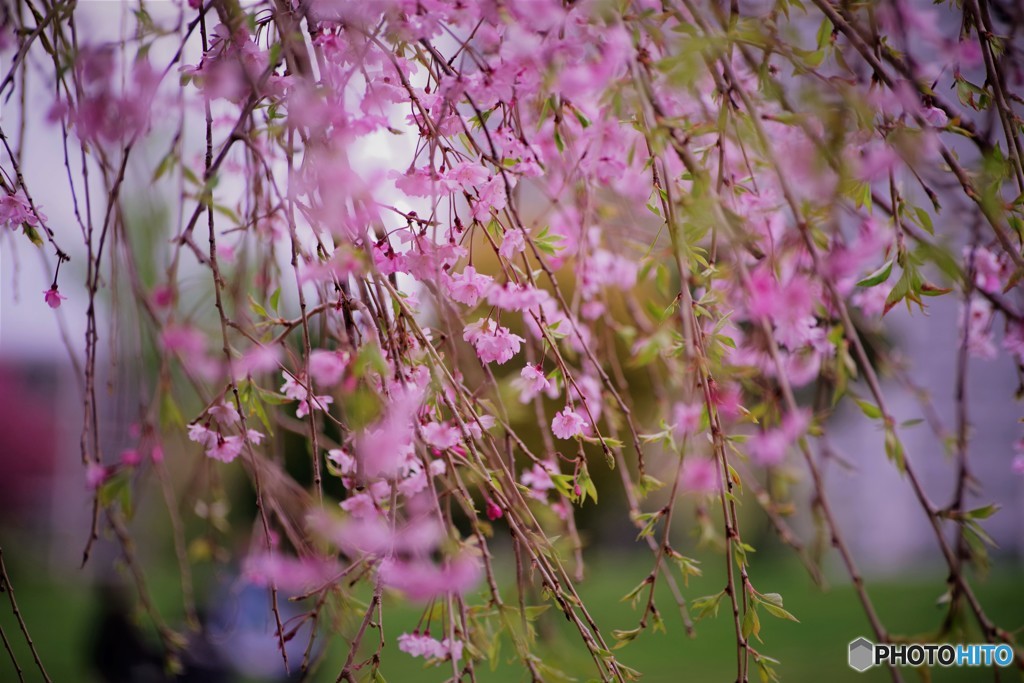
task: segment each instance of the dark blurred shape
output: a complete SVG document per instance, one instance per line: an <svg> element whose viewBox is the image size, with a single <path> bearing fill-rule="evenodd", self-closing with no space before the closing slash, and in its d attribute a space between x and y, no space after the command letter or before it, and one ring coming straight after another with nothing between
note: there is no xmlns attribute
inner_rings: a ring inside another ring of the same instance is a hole
<svg viewBox="0 0 1024 683"><path fill-rule="evenodd" d="M248 679L282 683L304 679L301 665L311 633L312 623L306 619L302 621L285 645L290 671L286 672L276 628L276 620L271 609L271 593L267 588L254 585L243 580L230 585L224 584L214 598L208 631L211 642L236 671ZM304 612L296 604L286 600L278 600L279 612L287 634ZM311 659L315 660L322 646L319 640L313 648Z"/></svg>
<svg viewBox="0 0 1024 683"><path fill-rule="evenodd" d="M166 670L165 653L142 633L131 617L131 605L122 589L107 585L100 588L100 607L91 647L91 663L95 672L104 683L228 683L236 679L236 674L223 660L218 651L207 638L205 628L189 635L187 644L178 655L181 663L181 672L176 676Z"/></svg>
<svg viewBox="0 0 1024 683"><path fill-rule="evenodd" d="M102 586L100 590L100 609L91 646L91 662L94 670L105 683L136 683L169 681L163 670L163 659L156 648L147 641L132 620L130 614L130 606L122 591L111 586Z"/></svg>
<svg viewBox="0 0 1024 683"><path fill-rule="evenodd" d="M34 518L40 506L44 505L52 484L58 440L57 419L58 404L57 377L53 369L37 364L0 361L0 470L5 474L0 480L0 519L15 521Z"/></svg>

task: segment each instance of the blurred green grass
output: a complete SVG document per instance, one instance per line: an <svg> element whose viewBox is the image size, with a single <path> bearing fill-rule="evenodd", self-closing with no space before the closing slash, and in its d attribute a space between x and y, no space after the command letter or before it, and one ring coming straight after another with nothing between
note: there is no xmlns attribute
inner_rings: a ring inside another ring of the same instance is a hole
<svg viewBox="0 0 1024 683"><path fill-rule="evenodd" d="M852 586L837 584L823 591L813 586L800 566L785 562L764 560L751 565L751 578L758 591L782 593L786 608L801 621L797 623L776 619L761 611L761 652L781 661L776 671L784 681L889 681L884 669L859 674L846 667L846 648L851 639L871 634ZM44 662L54 681L96 681L88 669L88 650L97 598L87 584L55 581L23 564L9 568L18 601ZM667 591L659 591L658 604L669 632L660 634L648 629L638 639L615 651L621 662L642 672L644 681L735 681L736 656L728 602L723 602L719 615L697 623L697 638L687 639L677 610ZM588 565L587 577L578 590L609 643L612 629L632 629L638 624L639 612L619 599L648 574L651 560L644 554L608 550ZM918 636L935 632L945 613L935 602L945 589L943 575L932 573L869 582L869 592L883 621L893 635ZM395 638L415 627L423 610L387 595L385 602L386 645L381 671L390 683L443 681L451 675L450 666L430 667L398 650ZM547 662L584 682L593 676L593 665L575 632L560 613L551 608L539 623L538 653ZM974 584L984 607L996 622L1012 631L1024 624L1024 593L1020 586L1021 572L1008 557L1002 568ZM477 680L486 683L510 683L529 679L514 658L511 642L505 641L495 671L485 663L478 665ZM689 600L720 591L724 583L722 556L703 556L705 575L691 579L685 594ZM12 644L28 680L40 680L4 595L0 623ZM314 681L334 681L347 653L346 628L336 637ZM172 620L177 598L177 578L169 574L150 577L155 598ZM991 673L977 669L932 669L930 679L939 682L992 680ZM15 670L5 652L0 654L0 681L16 681ZM1018 672L1005 672L1002 680L1022 680ZM919 677L909 668L904 677L911 682Z"/></svg>

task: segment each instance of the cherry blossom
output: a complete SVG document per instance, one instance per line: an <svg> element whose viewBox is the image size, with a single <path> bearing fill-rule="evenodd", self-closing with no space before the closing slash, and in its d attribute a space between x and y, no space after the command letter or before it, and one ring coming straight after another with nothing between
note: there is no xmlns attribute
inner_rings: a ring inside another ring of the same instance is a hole
<svg viewBox="0 0 1024 683"><path fill-rule="evenodd" d="M493 278L487 275L479 274L473 266L466 266L461 273L453 275L447 281L448 292L452 299L469 306L474 306L485 294L493 282Z"/></svg>
<svg viewBox="0 0 1024 683"><path fill-rule="evenodd" d="M283 555L273 552L261 551L248 556L243 563L242 572L243 578L256 585L265 586L275 586L289 593L297 593L328 582L340 571L340 567L334 561L318 558L310 558L302 559Z"/></svg>
<svg viewBox="0 0 1024 683"><path fill-rule="evenodd" d="M615 681L632 676L610 652L661 623L663 595L681 595L678 572L667 572L689 530L727 558L725 595L735 597L736 679L773 678L770 637L760 641L752 611L775 601L748 557L752 505L797 549L809 542L807 528L781 526L829 497L815 468L820 449L850 412L852 428L879 425L878 459L902 469L915 506L927 498L912 490L944 466L962 489L978 442L948 462L921 457L910 426L886 411L924 399L907 390L929 356L962 344L973 358L949 370L971 387L981 359L1024 366L1021 231L1024 221L1018 116L1024 59L1003 37L1021 33L1014 13L909 0L845 5L741 2L728 17L702 3L418 0L285 2L266 11L188 0L173 21L153 12L128 13L116 42L97 43L81 6L48 15L44 31L33 11L5 14L0 47L17 48L5 96L23 130L7 137L0 165L0 220L19 277L30 249L46 267L44 302L80 329L68 342L83 394L82 473L95 501L91 537L142 529L121 490L145 497L158 474L158 497L174 509L195 509L207 524L172 524L182 565L213 549L216 562L237 561L249 583L309 594L317 629L340 623L353 655L341 677L380 678L381 648L364 660L397 598L426 603L417 630L397 636L400 650L458 674L476 671L483 638L509 638L507 608L546 601L565 612L598 670L580 676ZM574 582L586 572L592 523L615 514L639 526L638 550L652 549L654 568L635 602L647 605L636 632L611 632L575 602ZM846 523L829 513L819 520L848 574L857 575ZM936 554L969 597L967 566L984 561L979 545ZM286 651L309 622L292 619L285 599L269 607ZM968 512L959 496L929 530L940 547ZM515 632L513 652L533 677L548 676L548 661ZM516 582L502 580L502 529L515 537ZM926 320L934 331L926 355L904 330ZM944 410L923 406L932 431L957 431ZM59 222L46 219L39 202L63 208ZM1019 445L1009 471L1024 475ZM197 457L205 476L183 476ZM871 594L854 581L869 615ZM76 277L57 279L69 258Z"/></svg>
<svg viewBox="0 0 1024 683"><path fill-rule="evenodd" d="M680 474L680 486L685 490L697 493L711 493L720 489L720 478L717 465L714 461L706 458L692 457L687 457L683 462Z"/></svg>
<svg viewBox="0 0 1024 683"><path fill-rule="evenodd" d="M451 448L461 441L459 430L451 425L435 422L431 422L421 427L421 432L425 442L434 447L442 450Z"/></svg>
<svg viewBox="0 0 1024 683"><path fill-rule="evenodd" d="M588 425L585 419L581 416L572 408L567 406L564 410L557 414L553 420L551 426L553 434L560 439L569 439L583 435L585 429Z"/></svg>
<svg viewBox="0 0 1024 683"><path fill-rule="evenodd" d="M22 190L16 193L0 194L0 223L13 228L26 224L30 226L40 225L40 216L33 210ZM45 221L45 215L41 218Z"/></svg>
<svg viewBox="0 0 1024 683"><path fill-rule="evenodd" d="M502 365L518 353L525 339L513 333L506 327L501 326L489 319L484 319L469 325L465 328L463 338L474 347L481 361L485 363L497 362Z"/></svg>
<svg viewBox="0 0 1024 683"><path fill-rule="evenodd" d="M555 387L547 378L542 370L538 365L528 364L520 371L520 377L515 383L520 391L520 402L527 403L532 400L536 396L542 393L546 393L550 396Z"/></svg>
<svg viewBox="0 0 1024 683"><path fill-rule="evenodd" d="M237 436L228 436L226 437L218 435L214 444L208 447L206 453L208 457L226 463L232 462L241 452L244 443L241 437Z"/></svg>
<svg viewBox="0 0 1024 683"><path fill-rule="evenodd" d="M319 349L312 351L309 360L309 371L311 376L316 383L323 386L334 386L340 381L349 363L349 355L345 352L330 351Z"/></svg>
<svg viewBox="0 0 1024 683"><path fill-rule="evenodd" d="M229 426L239 421L240 417L238 412L232 403L223 401L210 407L208 412L221 426Z"/></svg>
<svg viewBox="0 0 1024 683"><path fill-rule="evenodd" d="M697 433L700 426L703 413L703 406L698 404L691 404L677 403L673 409L673 419L672 428L676 437L679 438Z"/></svg>
<svg viewBox="0 0 1024 683"><path fill-rule="evenodd" d="M387 559L380 564L380 574L382 582L387 586L400 591L412 600L425 601L451 593L464 594L476 586L482 576L482 570L479 561L465 553L438 565L427 559L411 560Z"/></svg>
<svg viewBox="0 0 1024 683"><path fill-rule="evenodd" d="M462 660L463 644L460 640L453 640L446 638L440 641L430 637L429 633L420 634L415 630L412 634L404 633L398 636L398 646L400 650L414 657L423 657L429 659L450 659L456 661Z"/></svg>
<svg viewBox="0 0 1024 683"><path fill-rule="evenodd" d="M67 297L59 293L56 284L50 288L43 291L45 301L50 308L55 309L60 308L62 301L67 300Z"/></svg>

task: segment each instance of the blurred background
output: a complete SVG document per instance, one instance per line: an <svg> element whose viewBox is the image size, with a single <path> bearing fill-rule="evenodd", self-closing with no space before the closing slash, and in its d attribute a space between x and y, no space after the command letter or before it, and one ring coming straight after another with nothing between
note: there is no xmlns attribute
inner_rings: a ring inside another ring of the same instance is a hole
<svg viewBox="0 0 1024 683"><path fill-rule="evenodd" d="M177 501L195 571L191 581L203 634L189 643L176 674L164 671L157 634L140 603L117 539L103 535L84 570L80 565L90 526L91 500L80 459L81 383L71 359L82 355L85 295L72 284L84 278L75 251L61 278L67 300L57 312L44 306L41 292L49 287L53 265L8 231L0 237L0 546L17 602L51 678L56 681L286 680L263 590L247 585L223 553L242 554L248 537L231 535L251 521L253 507L239 470L224 474L208 471L183 439L167 441L164 454L173 488L192 492ZM829 427L835 457L822 457L829 493L841 527L868 580L869 591L889 632L914 638L934 632L941 626L946 578L930 527L900 475L885 458L881 433L856 410L838 415ZM790 550L782 545L753 500L740 509L745 541L758 548L750 563L760 591L781 593L799 623L778 620L764 626L762 651L784 662L777 669L785 680L883 680L884 672L855 673L846 667L847 642L870 633L854 592L831 553L825 556L825 586L815 585ZM1012 630L1024 625L1024 478L1010 473L1014 443L1021 438L1018 373L1008 358L972 360L968 389L971 425L971 468L979 484L967 508L996 503L1002 507L984 526L999 546L991 550L993 569L983 576L972 572L980 599L994 621ZM957 350L957 301L945 296L932 301L926 314L894 308L879 338L904 365L909 382L891 375L884 388L899 421L932 418L954 425L954 372ZM603 498L601 507L587 506L578 515L590 562L580 592L605 630L635 628L640 613L620 598L647 576L653 560L623 512L616 478L593 467ZM620 652L622 661L644 672L646 681L732 680L735 667L732 627L726 615L697 624L697 639L687 639L669 595L658 597L668 633L647 632ZM134 549L156 611L174 629L188 620L170 520L160 482L150 476L135 493ZM142 401L139 378L147 361L113 342L122 323L103 311L101 333L102 440L113 455L133 445L132 426ZM54 227L69 230L68 246L77 238L67 194L47 178L63 173L59 138L44 120L50 95L30 81L30 115L23 122L9 105L0 116L5 128L22 125L34 154L25 158L25 178ZM953 497L955 469L947 445L924 423L903 430L904 442L932 498L942 505ZM388 596L385 605L387 644L382 672L389 681L442 681L446 669L424 670L421 661L398 652L393 638L414 628L423 610ZM591 671L588 657L561 617L550 612L539 620L543 657L570 676L584 677ZM686 502L675 545L702 562L703 576L691 578L684 594L690 600L721 590L725 560L718 551L696 548L694 504ZM145 181L159 162L161 145L136 154L138 175L125 192L141 230L151 220L162 231L173 218ZM95 0L79 4L80 29L95 41L114 40L131 30L131 4ZM6 598L0 594L0 624L28 681L40 679ZM352 625L341 623L314 680L334 680L347 653L344 640ZM479 681L524 681L510 651L497 656L494 672L482 666ZM789 522L810 547L816 543L815 520L797 514ZM309 459L304 448L299 443L285 454L300 481ZM933 680L978 680L977 671L934 671ZM374 152L380 157L409 154L393 136ZM308 629L288 645L291 665L301 660ZM812 492L795 476L793 498L807 510ZM154 18L177 16L176 4L147 3ZM16 680L16 670L7 655L0 655L0 681ZM919 389L929 394L934 414L926 415L916 394ZM170 57L156 45L152 54L158 64ZM194 49L182 63L197 62Z"/></svg>

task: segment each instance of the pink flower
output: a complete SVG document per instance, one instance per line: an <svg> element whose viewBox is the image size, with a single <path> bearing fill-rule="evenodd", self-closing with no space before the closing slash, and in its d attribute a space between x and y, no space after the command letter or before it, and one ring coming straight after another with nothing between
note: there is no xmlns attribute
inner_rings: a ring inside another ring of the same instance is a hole
<svg viewBox="0 0 1024 683"><path fill-rule="evenodd" d="M377 517L380 513L372 496L366 493L357 493L350 496L340 503L341 508L355 517L361 519L372 519Z"/></svg>
<svg viewBox="0 0 1024 683"><path fill-rule="evenodd" d="M340 381L349 362L349 354L345 352L323 350L319 349L311 352L309 360L309 372L313 379L318 383L324 386L333 386Z"/></svg>
<svg viewBox="0 0 1024 683"><path fill-rule="evenodd" d="M674 406L673 413L673 422L672 426L675 437L680 439L684 436L695 434L699 429L703 412L703 406L699 404L688 404L678 403Z"/></svg>
<svg viewBox="0 0 1024 683"><path fill-rule="evenodd" d="M0 224L5 224L12 228L25 224L35 226L39 224L39 217L33 212L24 192L20 191L14 194L5 194L0 197Z"/></svg>
<svg viewBox="0 0 1024 683"><path fill-rule="evenodd" d="M453 661L460 661L464 649L462 641L456 640L452 641L446 637L442 642L430 637L429 632L421 635L416 630L412 634L401 634L398 638L398 646L400 650L409 654L414 657L424 657L428 659L446 659L450 657Z"/></svg>
<svg viewBox="0 0 1024 683"><path fill-rule="evenodd" d="M1024 476L1024 454L1019 454L1014 457L1012 462L1011 469L1015 474Z"/></svg>
<svg viewBox="0 0 1024 683"><path fill-rule="evenodd" d="M525 250L525 241L521 230L514 229L505 232L502 243L499 248L499 254L502 258L511 259L517 254Z"/></svg>
<svg viewBox="0 0 1024 683"><path fill-rule="evenodd" d="M464 329L464 340L473 345L481 361L485 363L494 362L501 364L505 363L520 351L521 344L525 339L510 332L508 328L499 326L490 319L484 319L476 323L472 323Z"/></svg>
<svg viewBox="0 0 1024 683"><path fill-rule="evenodd" d="M310 395L307 389L302 383L302 378L297 378L290 373L284 372L285 381L281 388L282 393L290 399L299 401L299 405L296 411L296 416L300 418L306 417L309 413L311 404L313 408L326 411L328 406L333 403L333 397L326 395L313 396L313 401L310 401Z"/></svg>
<svg viewBox="0 0 1024 683"><path fill-rule="evenodd" d="M996 254L983 247L974 248L972 253L971 247L965 247L963 251L964 264L972 264L975 271L975 284L981 290L990 293L994 293L1002 290L1004 277L1007 273L1007 267Z"/></svg>
<svg viewBox="0 0 1024 683"><path fill-rule="evenodd" d="M539 365L528 364L520 371L520 378L515 381L515 385L520 389L520 402L527 403L540 393L549 391L552 386Z"/></svg>
<svg viewBox="0 0 1024 683"><path fill-rule="evenodd" d="M728 385L724 388L714 383L711 386L711 398L720 414L726 417L737 417L742 412L741 397L741 391L739 387L735 385Z"/></svg>
<svg viewBox="0 0 1024 683"><path fill-rule="evenodd" d="M240 380L256 373L269 371L275 369L278 365L281 350L277 347L258 345L244 352L241 357L234 361L233 368L236 378Z"/></svg>
<svg viewBox="0 0 1024 683"><path fill-rule="evenodd" d="M446 173L445 178L453 189L460 188L467 191L471 190L473 186L477 186L482 184L487 181L490 176L489 170L477 163L469 162L462 162L454 166Z"/></svg>
<svg viewBox="0 0 1024 683"><path fill-rule="evenodd" d="M156 308L164 309L171 305L174 299L174 289L168 285L158 285L151 291L151 301Z"/></svg>
<svg viewBox="0 0 1024 683"><path fill-rule="evenodd" d="M121 452L120 457L121 463L128 467L133 467L137 465L141 462L141 456L137 449L126 449Z"/></svg>
<svg viewBox="0 0 1024 683"><path fill-rule="evenodd" d="M976 298L971 300L967 310L966 327L967 347L972 356L990 360L996 357L997 351L993 339L992 323L993 315L991 304L986 300ZM964 318L963 305L958 313L960 330L964 331Z"/></svg>
<svg viewBox="0 0 1024 683"><path fill-rule="evenodd" d="M466 266L462 273L452 275L446 280L449 295L456 301L473 307L490 287L494 279L487 275L478 274L474 266Z"/></svg>
<svg viewBox="0 0 1024 683"><path fill-rule="evenodd" d="M565 409L556 415L552 422L552 430L555 436L562 439L569 439L577 436L581 436L588 423L577 413L572 408L567 406Z"/></svg>
<svg viewBox="0 0 1024 683"><path fill-rule="evenodd" d="M750 438L747 445L749 453L756 463L766 466L778 465L784 458L790 446L803 435L807 428L809 421L809 416L805 411L788 414L778 428L761 431Z"/></svg>
<svg viewBox="0 0 1024 683"><path fill-rule="evenodd" d="M944 128L948 122L948 117L944 111L935 107L926 107L922 113L922 117L932 126L936 128Z"/></svg>
<svg viewBox="0 0 1024 683"><path fill-rule="evenodd" d="M330 449L327 454L327 459L337 468L341 475L346 476L353 474L356 470L356 462L354 457L341 449Z"/></svg>
<svg viewBox="0 0 1024 683"><path fill-rule="evenodd" d="M387 558L382 562L379 570L382 582L387 586L400 591L413 600L424 602L451 593L463 594L469 591L478 583L482 573L480 563L474 558L465 553L450 560L444 565L437 565L426 559L407 560L394 558Z"/></svg>
<svg viewBox="0 0 1024 683"><path fill-rule="evenodd" d="M161 339L164 349L171 352L177 351L187 357L193 357L202 356L205 352L206 340L202 332L192 327L173 325L169 325L163 329Z"/></svg>
<svg viewBox="0 0 1024 683"><path fill-rule="evenodd" d="M414 657L439 658L443 657L443 648L441 642L431 637L427 634L421 635L416 632L411 634L405 633L398 636L398 644L399 650L407 653Z"/></svg>
<svg viewBox="0 0 1024 683"><path fill-rule="evenodd" d="M188 426L189 439L200 444L206 449L215 445L218 437L218 433L199 423L195 423Z"/></svg>
<svg viewBox="0 0 1024 683"><path fill-rule="evenodd" d="M766 430L753 435L748 442L748 450L753 460L758 464L766 466L778 465L784 458L790 444L782 430L775 430Z"/></svg>
<svg viewBox="0 0 1024 683"><path fill-rule="evenodd" d="M98 489L106 480L109 474L109 470L100 463L91 462L87 465L86 472L86 482L89 489L94 490Z"/></svg>
<svg viewBox="0 0 1024 683"><path fill-rule="evenodd" d="M501 175L496 175L478 187L479 198L472 204L472 212L473 218L479 221L486 221L490 216L491 210L499 211L505 207L507 203L504 181ZM515 176L509 176L510 184Z"/></svg>
<svg viewBox="0 0 1024 683"><path fill-rule="evenodd" d="M242 572L243 578L254 585L265 586L275 586L289 593L298 593L328 583L339 573L340 569L335 561L318 558L299 558L280 555L265 551L247 557L243 563Z"/></svg>
<svg viewBox="0 0 1024 683"><path fill-rule="evenodd" d="M697 493L709 493L718 490L720 483L717 466L713 460L702 457L691 456L684 460L680 474L680 486L685 490Z"/></svg>
<svg viewBox="0 0 1024 683"><path fill-rule="evenodd" d="M859 307L864 315L871 318L880 316L884 311L886 302L889 292L886 287L879 286L869 288L860 290L853 294L851 301L855 306Z"/></svg>
<svg viewBox="0 0 1024 683"><path fill-rule="evenodd" d="M311 405L315 409L326 411L328 406L333 403L333 397L326 395L313 396L313 402L307 401L301 401L296 411L296 415L299 419L305 417L309 414Z"/></svg>
<svg viewBox="0 0 1024 683"><path fill-rule="evenodd" d="M546 492L556 487L550 475L557 471L554 466L548 463L533 464L532 470L524 471L521 477L521 483L531 489L531 494L535 499L542 500L546 500Z"/></svg>
<svg viewBox="0 0 1024 683"><path fill-rule="evenodd" d="M232 462L241 452L244 443L240 436L231 436L225 437L218 435L217 442L211 447L207 448L206 455L211 458L226 463Z"/></svg>
<svg viewBox="0 0 1024 683"><path fill-rule="evenodd" d="M1003 348L1009 352L1014 358L1018 364L1024 365L1024 324L1018 323L1010 323L1003 340Z"/></svg>
<svg viewBox="0 0 1024 683"><path fill-rule="evenodd" d="M422 426L421 431L424 441L429 445L440 450L451 448L458 444L460 440L460 432L454 427L444 423L432 422Z"/></svg>
<svg viewBox="0 0 1024 683"><path fill-rule="evenodd" d="M208 412L221 426L229 426L239 421L240 417L238 412L234 405L229 402L223 401L210 407Z"/></svg>
<svg viewBox="0 0 1024 683"><path fill-rule="evenodd" d="M855 176L862 181L870 183L885 180L890 172L896 169L901 160L898 154L889 146L883 142L874 142L863 149L860 157L854 159L855 171Z"/></svg>
<svg viewBox="0 0 1024 683"><path fill-rule="evenodd" d="M550 295L545 291L530 286L526 286L510 283L503 286L492 287L488 293L488 302L492 305L504 310L510 310L521 311L532 308L546 301Z"/></svg>
<svg viewBox="0 0 1024 683"><path fill-rule="evenodd" d="M43 290L45 302L53 309L57 309L61 306L61 302L67 298L59 293L56 285L46 290Z"/></svg>

